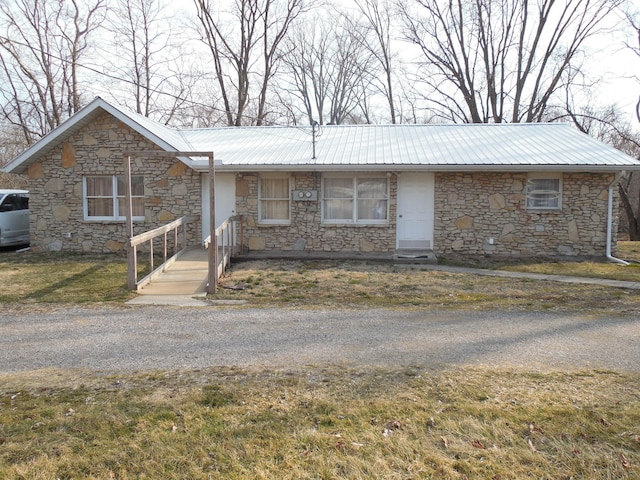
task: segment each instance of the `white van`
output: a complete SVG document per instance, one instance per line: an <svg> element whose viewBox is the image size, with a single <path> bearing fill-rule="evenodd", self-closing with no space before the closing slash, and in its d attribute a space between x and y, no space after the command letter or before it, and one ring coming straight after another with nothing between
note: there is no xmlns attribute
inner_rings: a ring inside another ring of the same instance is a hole
<svg viewBox="0 0 640 480"><path fill-rule="evenodd" d="M12 245L24 245L29 244L30 240L29 235L29 200L28 191L24 190L0 190L0 247Z"/></svg>

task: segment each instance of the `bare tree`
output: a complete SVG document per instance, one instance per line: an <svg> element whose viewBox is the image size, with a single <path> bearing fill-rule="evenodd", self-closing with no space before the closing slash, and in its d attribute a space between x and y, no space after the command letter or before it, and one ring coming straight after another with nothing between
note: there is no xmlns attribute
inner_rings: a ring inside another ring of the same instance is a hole
<svg viewBox="0 0 640 480"><path fill-rule="evenodd" d="M551 114L549 121L570 121L580 131L601 141L609 144L633 157L640 159L640 136L632 127L624 114L614 105L600 107L582 106L575 106L567 97L567 102L563 108L549 109ZM620 227L625 226L624 231L628 232L631 241L640 241L640 177L637 172L629 171L623 175L618 184L618 188L620 196L621 210L624 214L624 220L620 220Z"/></svg>
<svg viewBox="0 0 640 480"><path fill-rule="evenodd" d="M0 1L0 77L0 106L3 116L9 124L20 128L27 144L31 144L57 126L68 117L80 109L82 104L79 70L80 61L87 52L91 35L97 28L104 12L104 0L94 0L88 2L77 0L16 0L12 2Z"/></svg>
<svg viewBox="0 0 640 480"><path fill-rule="evenodd" d="M375 70L372 57L359 41L360 34L356 33L345 25L337 25L335 29L337 42L334 57L329 65L331 74L329 79L330 93L330 124L343 124L350 116L353 120L355 109L359 107L362 113L366 107L371 83Z"/></svg>
<svg viewBox="0 0 640 480"><path fill-rule="evenodd" d="M214 62L214 66L222 97L229 126L238 126L242 124L242 117L249 99L249 74L251 66L251 54L257 42L255 30L258 22L257 6L254 1L237 0L235 4L237 11L233 12L238 22L239 39L233 43L236 36L233 31L236 25L225 27L225 21L216 16L216 11L209 0L195 0L198 11L198 17L204 30L205 39L210 49ZM227 69L228 62L235 72L235 76L230 76ZM233 96L235 94L235 108L232 108Z"/></svg>
<svg viewBox="0 0 640 480"><path fill-rule="evenodd" d="M113 39L114 51L119 53L110 63L123 78L127 79L133 88L134 111L148 117L151 113L153 93L156 88L154 79L161 65L155 64L155 58L168 44L170 31L164 30L168 27L166 19L162 17L163 5L155 0L117 0L111 10L110 28L114 34ZM158 22L164 24L159 28Z"/></svg>
<svg viewBox="0 0 640 480"><path fill-rule="evenodd" d="M298 16L308 9L306 0L234 0L232 11L226 12L217 10L218 6L211 0L195 0L198 18L203 31L204 39L210 50L227 117L227 124L239 126L243 123L243 117L251 98L252 77L256 75L258 87L256 92L257 102L255 123L260 126L265 122L267 114L266 108L270 82L275 74L282 55L282 45L292 24Z"/></svg>
<svg viewBox="0 0 640 480"><path fill-rule="evenodd" d="M362 116L366 119L370 117L367 98L371 91L371 84L375 74L375 66L373 57L360 40L364 32L355 32L353 24L347 22L328 24L315 19L299 29L289 42L289 52L284 61L289 84L284 86L298 101L301 110L311 123L314 119L320 123L341 124L347 122L357 122Z"/></svg>
<svg viewBox="0 0 640 480"><path fill-rule="evenodd" d="M637 172L629 172L620 180L619 187L620 197L628 228L629 240L634 241L640 241L640 192L638 176ZM635 206L634 203L634 197L635 199Z"/></svg>
<svg viewBox="0 0 640 480"><path fill-rule="evenodd" d="M265 109L269 84L285 52L282 47L292 24L299 16L310 8L311 2L303 3L303 0L287 0L286 6L281 7L276 1L266 1L263 15L262 58L263 70L261 86L258 98L257 124L261 125L265 120L267 113Z"/></svg>
<svg viewBox="0 0 640 480"><path fill-rule="evenodd" d="M623 208L626 214L628 224L630 241L640 241L640 175L636 172L629 172L620 183L619 188L620 196ZM634 138L630 135L620 135L625 150L636 158L640 159L640 138L637 134ZM635 34L637 44L627 45L640 59L640 26L637 22L631 15L626 15ZM635 110L637 120L640 124L640 96Z"/></svg>
<svg viewBox="0 0 640 480"><path fill-rule="evenodd" d="M575 90L568 85L564 89L564 106L548 108L548 121L570 121L582 132L609 144L633 157L640 159L640 136L630 123L626 115L615 105L604 106L598 104L597 99L592 98L590 93L594 84L586 81L586 76L578 70L569 70L568 74L571 86L580 87L581 94L576 99ZM628 233L631 241L640 241L640 176L638 172L627 171L619 181L618 188L620 196L621 211L624 215L620 220L620 230ZM634 21L632 15L626 15L635 33L637 45L627 44L628 48L640 57L640 30ZM636 118L640 123L640 99L636 105Z"/></svg>
<svg viewBox="0 0 640 480"><path fill-rule="evenodd" d="M27 147L21 129L13 125L7 124L6 120L0 118L0 168L2 167L22 152ZM24 188L27 183L25 178L17 175L0 172L0 188Z"/></svg>
<svg viewBox="0 0 640 480"><path fill-rule="evenodd" d="M581 51L588 39L603 32L604 19L625 0L536 0L455 0L444 2L437 0L416 0L418 9L411 9L408 2L397 1L404 25L404 37L419 47L421 53L422 77L431 90L429 100L442 117L455 121L472 122L531 122L543 120L547 109L556 94L567 83L567 70L579 68Z"/></svg>
<svg viewBox="0 0 640 480"><path fill-rule="evenodd" d="M640 241L640 172L630 171L624 175L619 184L619 189L622 211L624 212L630 241ZM616 132L615 145L619 149L636 158L640 159L640 135L636 132L631 132L628 128L620 131Z"/></svg>
<svg viewBox="0 0 640 480"><path fill-rule="evenodd" d="M279 86L277 96L287 112L286 116L292 119L292 123L297 123L301 113L306 117L308 124L312 124L315 118L322 124L324 107L324 94L315 94L318 90L314 84L318 83L321 88L326 83L308 73L315 70L314 37L312 29L310 36L305 33L303 27L294 33L288 42L289 50L283 61L286 71L284 77L278 81ZM318 118L314 114L314 106L317 106Z"/></svg>
<svg viewBox="0 0 640 480"><path fill-rule="evenodd" d="M120 93L114 97L116 101L147 117L151 117L166 124L180 122L179 116L191 100L192 93L200 77L194 73L195 66L192 62L183 60L194 54L189 49L189 44L184 37L174 32L172 25L180 25L176 18L177 12L173 9L169 18L167 11L167 3L163 0L115 0L109 15L108 29L112 34L112 47L116 55L102 68L116 73L110 75L113 87Z"/></svg>
<svg viewBox="0 0 640 480"><path fill-rule="evenodd" d="M363 46L375 60L378 67L382 71L382 75L371 75L372 85L383 95L388 106L389 117L392 124L397 123L396 101L394 92L395 86L399 82L396 76L394 67L398 58L392 50L392 39L391 34L393 13L389 0L355 0L356 14L348 13L343 14L346 21L354 25L353 33L361 35L359 39ZM365 105L363 110L368 111ZM366 112L364 117L369 118Z"/></svg>

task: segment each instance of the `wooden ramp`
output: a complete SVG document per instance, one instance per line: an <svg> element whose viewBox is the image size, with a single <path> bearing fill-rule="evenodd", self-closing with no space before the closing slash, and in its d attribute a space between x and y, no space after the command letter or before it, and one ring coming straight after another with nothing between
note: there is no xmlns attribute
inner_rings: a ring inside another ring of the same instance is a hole
<svg viewBox="0 0 640 480"><path fill-rule="evenodd" d="M205 295L206 289L208 274L208 253L206 249L202 248L190 248L183 253L165 270L161 273L148 284L138 291L138 295Z"/></svg>

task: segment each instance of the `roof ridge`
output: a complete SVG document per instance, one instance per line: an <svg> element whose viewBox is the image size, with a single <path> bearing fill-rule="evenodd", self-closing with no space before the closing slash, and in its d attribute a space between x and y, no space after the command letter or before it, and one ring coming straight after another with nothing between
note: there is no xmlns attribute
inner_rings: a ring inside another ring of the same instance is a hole
<svg viewBox="0 0 640 480"><path fill-rule="evenodd" d="M385 128L418 127L456 127L460 128L475 127L514 127L537 126L572 126L567 122L522 122L518 123L456 123L448 124L444 123L424 124L351 124L329 125L319 125L318 128L374 128L378 127ZM179 132L208 131L219 130L232 130L287 129L310 129L312 125L245 125L237 126L219 125L221 126L203 127L192 127L186 128L165 126Z"/></svg>

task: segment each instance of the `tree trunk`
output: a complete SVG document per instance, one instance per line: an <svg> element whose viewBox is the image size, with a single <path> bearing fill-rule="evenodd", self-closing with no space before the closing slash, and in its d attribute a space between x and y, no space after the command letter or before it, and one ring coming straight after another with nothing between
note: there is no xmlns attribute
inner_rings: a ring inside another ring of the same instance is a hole
<svg viewBox="0 0 640 480"><path fill-rule="evenodd" d="M632 241L640 241L640 220L634 211L630 201L629 194L628 190L621 184L619 184L619 188L620 196L623 206L625 212L627 217L629 228L629 239Z"/></svg>

